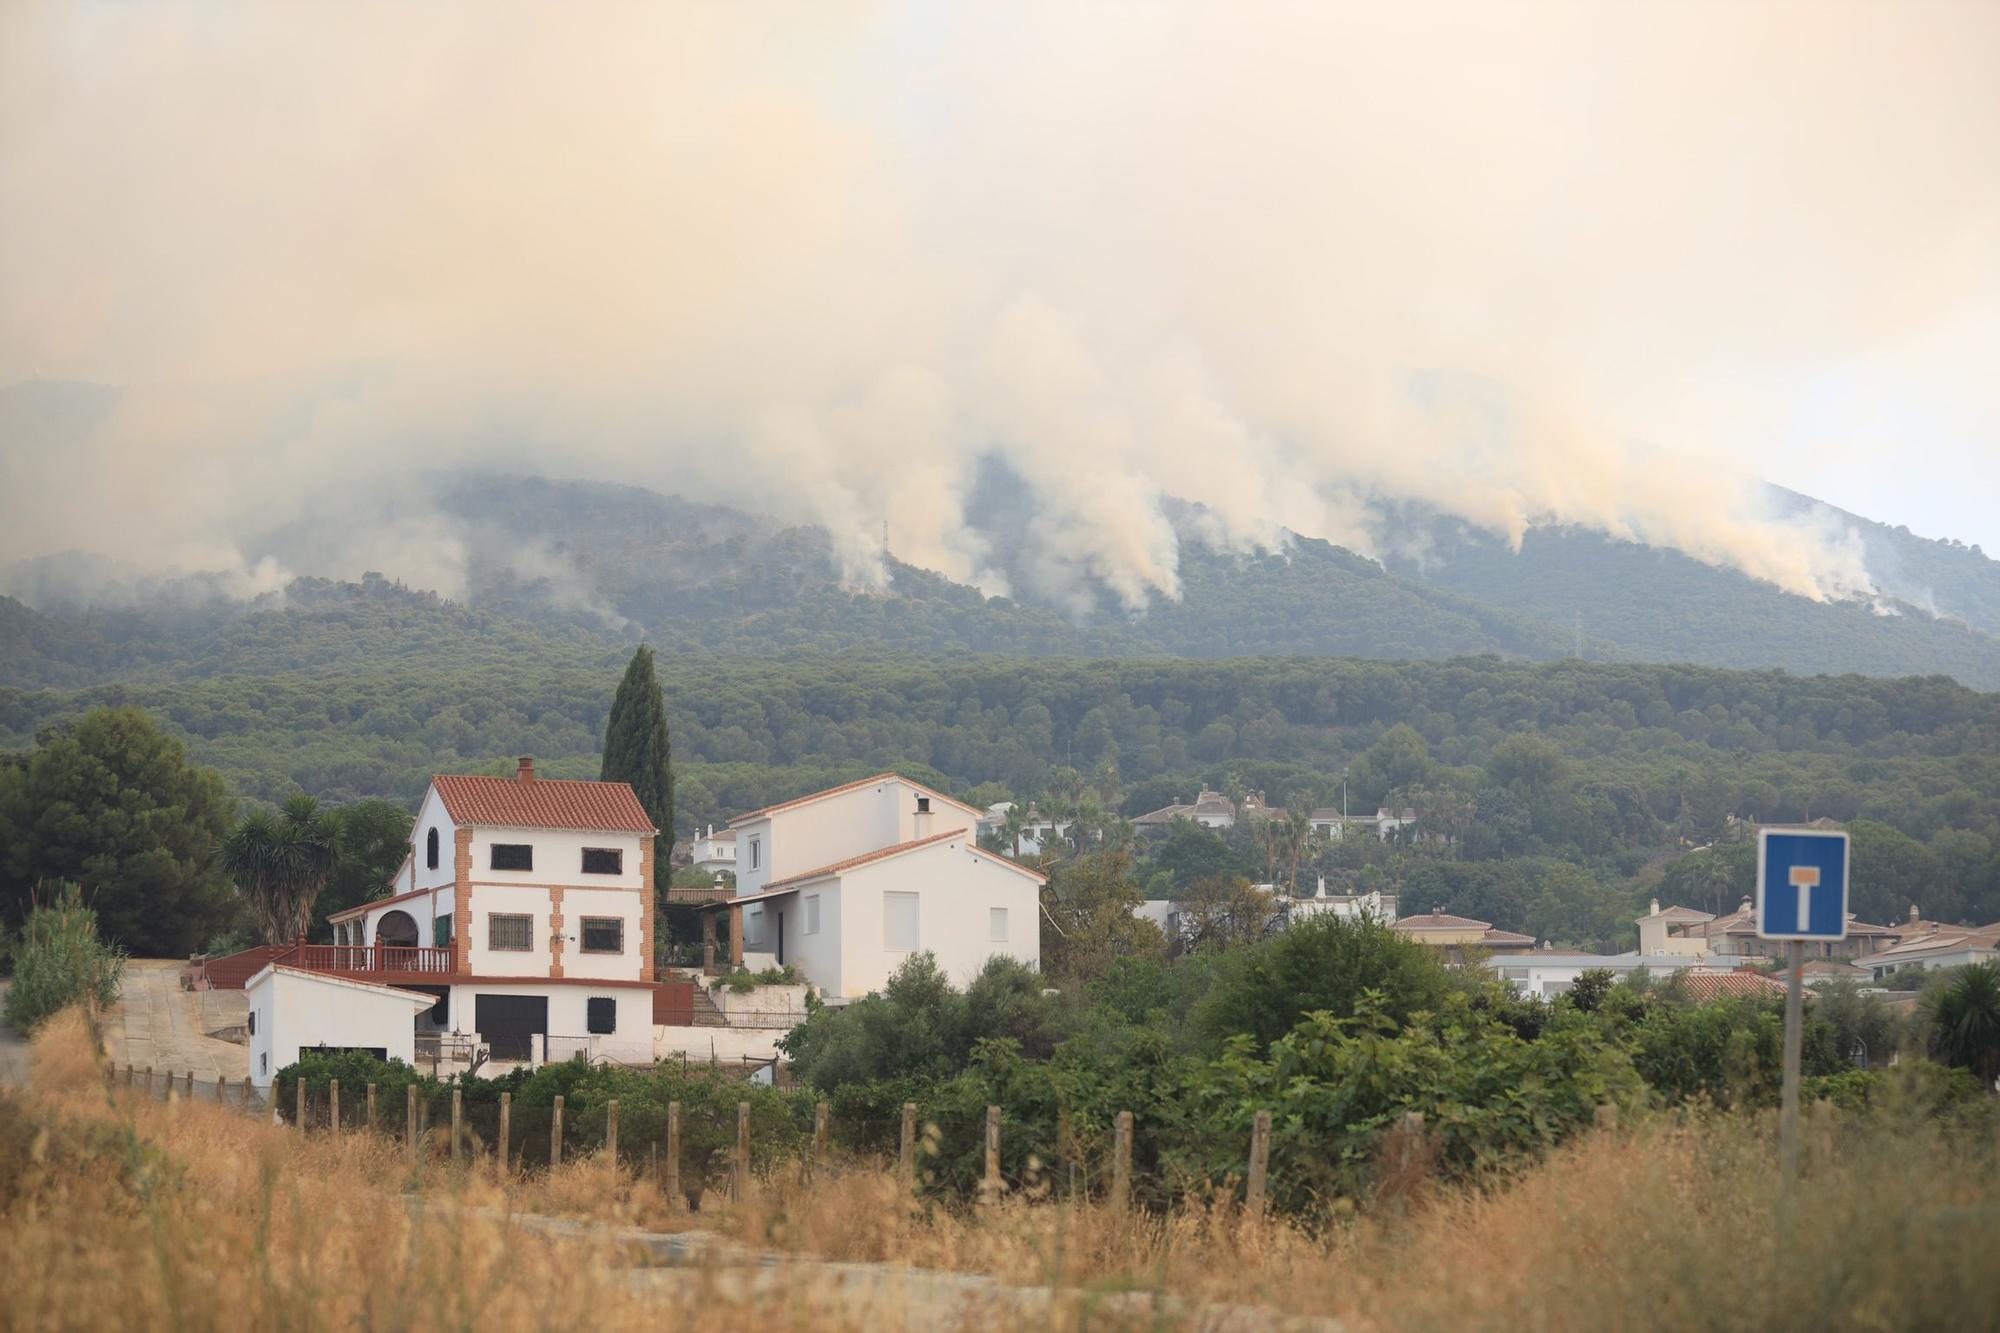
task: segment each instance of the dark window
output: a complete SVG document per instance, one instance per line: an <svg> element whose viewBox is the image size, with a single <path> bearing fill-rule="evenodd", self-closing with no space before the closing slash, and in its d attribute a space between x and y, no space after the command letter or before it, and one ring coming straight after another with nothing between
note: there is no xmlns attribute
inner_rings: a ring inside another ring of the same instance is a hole
<svg viewBox="0 0 2000 1333"><path fill-rule="evenodd" d="M609 1034L615 1032L616 1018L616 1000L612 997L589 997L587 1004L587 1031L591 1034Z"/></svg>
<svg viewBox="0 0 2000 1333"><path fill-rule="evenodd" d="M440 858L439 831L434 827L428 830L426 841L427 850L426 855L428 869L435 869L439 867Z"/></svg>
<svg viewBox="0 0 2000 1333"><path fill-rule="evenodd" d="M434 945L440 948L449 946L453 938L453 917L449 914L440 914L434 918Z"/></svg>
<svg viewBox="0 0 2000 1333"><path fill-rule="evenodd" d="M529 951L532 947L532 918L525 914L493 914L488 917L489 927L489 948L494 950L513 951Z"/></svg>
<svg viewBox="0 0 2000 1333"><path fill-rule="evenodd" d="M513 870L524 871L533 869L532 844L493 844L491 848L490 868L496 870Z"/></svg>
<svg viewBox="0 0 2000 1333"><path fill-rule="evenodd" d="M588 874L603 874L614 875L622 873L622 850L587 848L582 851L582 872Z"/></svg>
<svg viewBox="0 0 2000 1333"><path fill-rule="evenodd" d="M584 917L582 921L582 952L587 953L617 954L623 952L623 938L624 922L622 918Z"/></svg>
<svg viewBox="0 0 2000 1333"><path fill-rule="evenodd" d="M252 1036L256 1035L256 1011L253 1009L248 1011L247 1018L247 1033Z"/></svg>

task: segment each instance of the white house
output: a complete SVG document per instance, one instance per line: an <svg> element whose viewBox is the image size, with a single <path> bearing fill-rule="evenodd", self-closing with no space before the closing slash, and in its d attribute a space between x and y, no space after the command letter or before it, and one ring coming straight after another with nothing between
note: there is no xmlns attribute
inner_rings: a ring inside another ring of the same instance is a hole
<svg viewBox="0 0 2000 1333"><path fill-rule="evenodd" d="M1070 828L1069 823L1056 821L1042 814L1031 805L1026 812L1026 819L1019 837L1019 855L1026 857L1039 856L1045 846L1067 836ZM986 812L978 821L977 830L980 835L999 839L1010 853L1014 850L1011 837L1006 831L1007 820L1014 807L1014 802L999 802L988 807Z"/></svg>
<svg viewBox="0 0 2000 1333"><path fill-rule="evenodd" d="M1593 955L1550 950L1535 950L1519 954L1491 957L1485 966L1523 996L1551 999L1569 991L1584 971L1607 970L1621 981L1638 972L1662 979L1684 969L1703 967L1700 959L1683 953L1626 953L1615 955Z"/></svg>
<svg viewBox="0 0 2000 1333"><path fill-rule="evenodd" d="M530 758L522 758L514 777L434 776L413 823L411 852L399 869L388 896L332 915L333 944L297 944L273 957L273 975L251 998L260 1028L268 1029L272 1069L251 1076L267 1082L289 1051L326 1044L403 1054L428 1046L486 1055L493 1069L572 1056L650 1063L656 988L653 965L653 823L628 784L539 779ZM333 1037L323 1035L322 1010L346 1006L354 1012ZM371 987L398 997L397 1005L361 1005L353 998ZM429 996L430 1003L413 1016L400 996Z"/></svg>
<svg viewBox="0 0 2000 1333"><path fill-rule="evenodd" d="M718 832L711 824L705 833L699 833L692 840L690 846L690 864L693 869L704 871L712 876L725 872L733 874L736 867L737 840L735 830L727 827Z"/></svg>
<svg viewBox="0 0 2000 1333"><path fill-rule="evenodd" d="M727 904L741 949L796 968L828 999L839 1003L881 988L902 962L916 952L930 951L950 978L963 986L996 954L1039 966L1039 874L976 845L981 811L895 773L887 773L749 813L731 821L738 836L737 896Z"/></svg>
<svg viewBox="0 0 2000 1333"><path fill-rule="evenodd" d="M1177 803L1139 815L1130 822L1138 829L1165 829L1177 818L1186 818L1205 828L1220 829L1233 827L1236 821L1236 807L1227 795L1203 787L1191 803ZM1243 818L1253 823L1284 817L1283 808L1266 806L1263 792L1246 793L1243 805Z"/></svg>
<svg viewBox="0 0 2000 1333"><path fill-rule="evenodd" d="M309 971L286 965L267 965L246 983L249 1066L254 1083L267 1087L278 1071L297 1061L302 1050L363 1051L382 1059L414 1063L416 1021L437 1002L434 995Z"/></svg>
<svg viewBox="0 0 2000 1333"><path fill-rule="evenodd" d="M1331 840L1340 840L1349 829L1373 833L1384 841L1391 840L1399 829L1416 823L1416 812L1412 807L1395 810L1380 806L1373 815L1347 815L1338 809L1326 808L1313 809L1308 818L1313 832Z"/></svg>

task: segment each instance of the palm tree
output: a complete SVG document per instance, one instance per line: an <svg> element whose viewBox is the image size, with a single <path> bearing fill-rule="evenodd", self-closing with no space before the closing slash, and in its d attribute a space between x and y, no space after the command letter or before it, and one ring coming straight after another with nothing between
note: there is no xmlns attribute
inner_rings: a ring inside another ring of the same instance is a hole
<svg viewBox="0 0 2000 1333"><path fill-rule="evenodd" d="M247 904L264 944L276 945L303 938L312 925L316 900L337 862L336 823L310 796L296 795L287 799L278 814L258 810L245 817L225 838L222 849L223 864Z"/></svg>
<svg viewBox="0 0 2000 1333"><path fill-rule="evenodd" d="M1990 1093L2000 1078L2000 965L1985 963L1967 966L1926 998L1924 1008L1929 1030L1928 1044L1931 1055L1947 1064L1969 1069Z"/></svg>
<svg viewBox="0 0 2000 1333"><path fill-rule="evenodd" d="M1001 825L1001 834L1011 842L1012 858L1018 862L1021 857L1021 843L1024 835L1030 827L1031 819L1027 806L1019 801L1011 803Z"/></svg>

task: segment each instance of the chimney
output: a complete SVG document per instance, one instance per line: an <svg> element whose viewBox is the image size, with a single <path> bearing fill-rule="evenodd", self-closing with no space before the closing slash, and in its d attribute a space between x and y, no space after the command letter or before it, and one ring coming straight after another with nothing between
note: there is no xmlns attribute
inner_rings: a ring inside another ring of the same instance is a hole
<svg viewBox="0 0 2000 1333"><path fill-rule="evenodd" d="M931 815L930 798L926 795L919 795L916 799L916 805L913 824L915 838L921 839L930 836Z"/></svg>
<svg viewBox="0 0 2000 1333"><path fill-rule="evenodd" d="M518 761L517 780L524 783L535 781L533 756L521 756Z"/></svg>
<svg viewBox="0 0 2000 1333"><path fill-rule="evenodd" d="M1653 916L1657 916L1660 911L1659 900L1655 897L1649 900L1649 915Z"/></svg>
<svg viewBox="0 0 2000 1333"><path fill-rule="evenodd" d="M1912 902L1909 909L1909 920L1912 925L1918 923L1920 919L1918 906Z"/></svg>

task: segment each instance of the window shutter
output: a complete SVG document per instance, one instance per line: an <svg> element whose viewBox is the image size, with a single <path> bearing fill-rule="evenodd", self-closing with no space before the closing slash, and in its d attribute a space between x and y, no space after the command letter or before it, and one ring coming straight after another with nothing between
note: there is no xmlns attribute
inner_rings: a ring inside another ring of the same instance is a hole
<svg viewBox="0 0 2000 1333"><path fill-rule="evenodd" d="M919 894L890 892L883 895L884 913L884 947L891 950L913 952L919 948Z"/></svg>

